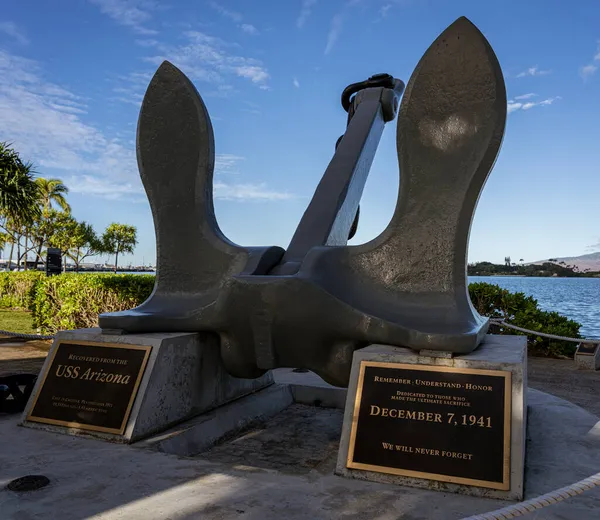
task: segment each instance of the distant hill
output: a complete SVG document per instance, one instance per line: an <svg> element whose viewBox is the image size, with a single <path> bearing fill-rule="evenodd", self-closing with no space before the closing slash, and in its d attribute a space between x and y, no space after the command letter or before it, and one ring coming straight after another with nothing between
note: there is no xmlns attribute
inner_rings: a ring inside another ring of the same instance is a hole
<svg viewBox="0 0 600 520"><path fill-rule="evenodd" d="M532 265L540 265L551 260L554 263L561 265L577 267L580 272L588 269L591 271L600 271L600 252L595 252L593 253L587 254L575 257L565 257L546 259L529 263Z"/></svg>

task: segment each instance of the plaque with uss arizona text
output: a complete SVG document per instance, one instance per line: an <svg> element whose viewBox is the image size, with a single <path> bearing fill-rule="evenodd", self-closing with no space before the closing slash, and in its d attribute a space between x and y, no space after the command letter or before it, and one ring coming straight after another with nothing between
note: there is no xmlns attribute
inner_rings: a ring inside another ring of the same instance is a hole
<svg viewBox="0 0 600 520"><path fill-rule="evenodd" d="M152 347L146 346L85 342L87 341L63 340L56 345L27 417L27 421L120 435L124 432Z"/></svg>
<svg viewBox="0 0 600 520"><path fill-rule="evenodd" d="M347 462L348 468L503 490L510 490L511 375L510 371L502 371L367 361L361 361Z"/></svg>

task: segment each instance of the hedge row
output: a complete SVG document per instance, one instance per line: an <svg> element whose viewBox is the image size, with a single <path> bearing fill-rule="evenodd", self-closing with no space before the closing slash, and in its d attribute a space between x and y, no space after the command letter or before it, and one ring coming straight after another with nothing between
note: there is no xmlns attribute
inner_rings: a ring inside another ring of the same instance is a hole
<svg viewBox="0 0 600 520"><path fill-rule="evenodd" d="M496 285L481 282L469 284L469 291L472 302L479 314L493 318L499 318L513 325L530 330L555 335L576 338L581 338L580 331L581 324L555 312L550 312L541 310L536 299L521 292L513 293ZM539 336L534 336L530 334L528 338L529 351L539 355L560 356L574 357L577 344L573 342L553 340ZM507 328L501 328L494 326L489 331L494 334L515 335L526 335L523 333Z"/></svg>
<svg viewBox="0 0 600 520"><path fill-rule="evenodd" d="M119 275L100 273L68 273L57 276L47 277L43 274L32 272L19 272L17 273L0 273L0 307L29 309L32 313L33 326L45 334L53 334L58 331L78 328L97 327L99 313L119 311L133 308L148 298L152 291L155 279L155 275Z"/></svg>
<svg viewBox="0 0 600 520"><path fill-rule="evenodd" d="M49 277L37 272L20 272L16 273L0 273L0 308L23 308L32 311L34 326L45 334L67 329L96 327L99 313L111 312L133 308L146 300L152 291L155 279L154 275L75 274L70 273ZM484 283L474 283L469 286L470 298L478 312L483 315L501 319L523 328L557 335L580 338L580 324L555 312L548 312L540 310L536 300L521 293L512 293L495 285ZM576 347L574 343L529 336L529 349L539 354L557 356L573 356ZM494 327L490 332L497 334L522 334L511 329Z"/></svg>
<svg viewBox="0 0 600 520"><path fill-rule="evenodd" d="M35 295L36 284L45 278L44 273L37 271L28 271L26 272L0 272L0 308L15 309L30 309Z"/></svg>

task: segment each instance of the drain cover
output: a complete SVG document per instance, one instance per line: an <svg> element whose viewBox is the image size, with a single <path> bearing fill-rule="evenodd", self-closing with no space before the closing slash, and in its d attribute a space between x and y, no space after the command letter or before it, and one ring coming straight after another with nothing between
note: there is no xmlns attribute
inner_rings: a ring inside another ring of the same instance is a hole
<svg viewBox="0 0 600 520"><path fill-rule="evenodd" d="M8 483L7 488L12 491L19 492L33 491L44 487L50 483L49 479L42 475L28 475L23 477L18 478Z"/></svg>

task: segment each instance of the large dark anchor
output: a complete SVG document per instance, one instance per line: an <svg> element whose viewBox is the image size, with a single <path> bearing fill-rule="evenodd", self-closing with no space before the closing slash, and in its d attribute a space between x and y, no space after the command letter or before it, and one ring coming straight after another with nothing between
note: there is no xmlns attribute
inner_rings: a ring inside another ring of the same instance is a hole
<svg viewBox="0 0 600 520"><path fill-rule="evenodd" d="M375 239L358 247L345 245L356 221L360 198L385 123L394 119L403 83L381 74L345 90L344 103L350 114L347 129L288 247L244 248L229 242L220 231L212 207L212 181L214 161L213 131L205 106L190 81L168 61L162 64L150 84L141 107L138 130L138 164L154 217L157 245L157 279L151 298L133 310L100 315L100 327L130 332L211 331L220 335L221 355L226 368L235 377L254 378L275 367L302 367L312 370L334 385L347 386L353 351L374 342L416 349L468 353L478 346L488 330L488 320L476 314L467 293L466 260L470 225L481 192L501 146L506 117L506 94L501 70L493 50L479 30L465 18L459 18L438 37L420 60L403 95L397 126L397 146L401 176L397 207L388 227Z"/></svg>

